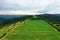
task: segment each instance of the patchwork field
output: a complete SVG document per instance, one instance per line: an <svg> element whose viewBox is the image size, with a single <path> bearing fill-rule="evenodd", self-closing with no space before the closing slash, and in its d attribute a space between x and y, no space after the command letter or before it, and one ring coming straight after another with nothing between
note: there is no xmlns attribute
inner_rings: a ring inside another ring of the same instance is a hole
<svg viewBox="0 0 60 40"><path fill-rule="evenodd" d="M5 36L3 40L60 40L60 33L50 25L44 21L42 20L26 20L28 21L24 21L26 22L21 24L20 25L15 27L15 28L8 32L6 36Z"/></svg>

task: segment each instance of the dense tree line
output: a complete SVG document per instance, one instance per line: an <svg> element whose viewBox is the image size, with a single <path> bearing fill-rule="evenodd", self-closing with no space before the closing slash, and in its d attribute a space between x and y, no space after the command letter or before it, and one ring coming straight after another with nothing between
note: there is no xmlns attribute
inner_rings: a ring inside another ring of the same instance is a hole
<svg viewBox="0 0 60 40"><path fill-rule="evenodd" d="M23 17L21 17L10 19L3 19L3 20L0 24L1 27L0 28L3 28L4 26L14 24L14 25L18 22L22 22L20 23L25 22L26 19L32 18L32 15L28 15L30 16L27 15Z"/></svg>
<svg viewBox="0 0 60 40"><path fill-rule="evenodd" d="M44 15L38 15L39 18L45 21L50 24L50 25L56 29L60 32L60 26L59 28L60 24L60 18L59 20L60 17L48 14Z"/></svg>
<svg viewBox="0 0 60 40"><path fill-rule="evenodd" d="M56 28L60 28L57 26L60 26L60 18L59 20L60 17L54 16L49 14L45 14L43 15L27 15L23 17L21 17L10 19L3 19L3 20L0 24L0 26L3 26L1 28L6 25L9 25L14 24L14 25L18 22L22 23L22 22L26 23L25 22L26 19L35 20L44 20L45 21Z"/></svg>

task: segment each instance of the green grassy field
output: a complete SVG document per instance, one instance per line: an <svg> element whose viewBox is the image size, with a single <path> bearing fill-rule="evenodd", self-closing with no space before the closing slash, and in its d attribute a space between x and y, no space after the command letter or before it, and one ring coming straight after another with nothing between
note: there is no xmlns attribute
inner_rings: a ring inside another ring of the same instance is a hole
<svg viewBox="0 0 60 40"><path fill-rule="evenodd" d="M15 28L9 32L7 34L5 38L3 39L8 40L60 40L60 33L50 25L44 21L42 20L27 20L29 21L25 21L25 24L21 23L23 24L20 24L20 26L16 26L16 28Z"/></svg>

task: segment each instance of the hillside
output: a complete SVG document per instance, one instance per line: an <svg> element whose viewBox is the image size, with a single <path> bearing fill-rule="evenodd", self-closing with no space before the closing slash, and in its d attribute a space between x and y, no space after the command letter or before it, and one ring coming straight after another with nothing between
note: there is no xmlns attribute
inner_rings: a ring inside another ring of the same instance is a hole
<svg viewBox="0 0 60 40"><path fill-rule="evenodd" d="M14 18L6 18L8 19L4 18L1 18L0 22L1 20L0 24L3 24L1 25L3 26L0 25L0 33L1 31L0 36L0 40L2 37L2 40L29 40L27 39L32 40L36 40L34 39L39 40L45 40L43 39L50 40L58 40L56 39L60 40L59 36L60 38L60 32L59 34L60 30L60 23L59 25L60 21L58 22L59 19L57 18L60 18L59 16L47 14L43 14L45 15L27 15L23 17L16 17L16 19L13 15ZM56 21L55 19L56 17ZM18 25L18 26L17 27L17 25Z"/></svg>
<svg viewBox="0 0 60 40"><path fill-rule="evenodd" d="M49 24L42 20L26 20L28 21L24 21L26 22L18 26L15 27L17 28L15 28L9 32L8 33L4 39L7 40L7 39L10 40L60 40L60 36L59 32L56 31L58 30L56 30L50 25Z"/></svg>

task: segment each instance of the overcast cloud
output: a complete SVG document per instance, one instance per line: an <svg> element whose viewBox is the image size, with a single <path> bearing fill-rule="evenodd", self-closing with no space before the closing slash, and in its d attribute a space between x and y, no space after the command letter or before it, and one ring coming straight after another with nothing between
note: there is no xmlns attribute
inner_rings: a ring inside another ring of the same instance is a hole
<svg viewBox="0 0 60 40"><path fill-rule="evenodd" d="M60 13L60 0L0 0L0 10L10 10L8 11L17 10L22 10L29 11L33 11L36 12L34 11L39 12L45 12L54 13L52 12Z"/></svg>

